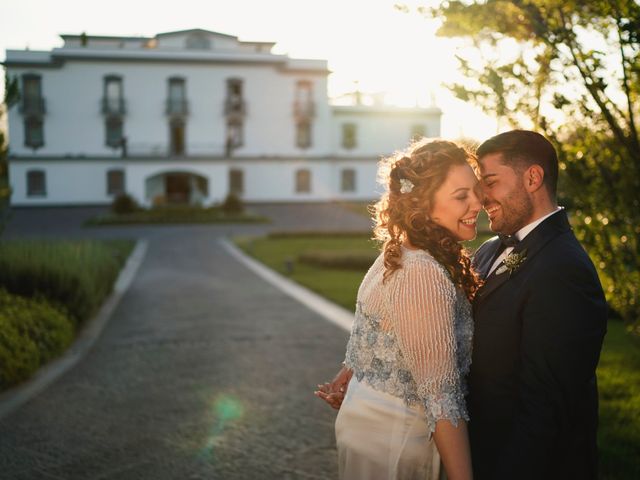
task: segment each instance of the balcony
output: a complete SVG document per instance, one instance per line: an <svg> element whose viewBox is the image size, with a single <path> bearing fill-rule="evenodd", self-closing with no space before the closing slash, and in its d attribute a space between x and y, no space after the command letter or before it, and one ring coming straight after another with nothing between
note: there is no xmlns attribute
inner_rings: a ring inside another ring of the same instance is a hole
<svg viewBox="0 0 640 480"><path fill-rule="evenodd" d="M104 115L111 116L122 116L126 114L126 101L122 98L103 98L101 101L101 110Z"/></svg>
<svg viewBox="0 0 640 480"><path fill-rule="evenodd" d="M230 97L226 99L225 104L224 111L226 116L231 117L243 117L247 114L246 103L241 97Z"/></svg>
<svg viewBox="0 0 640 480"><path fill-rule="evenodd" d="M185 99L170 99L172 98L166 100L166 114L172 116L179 117L183 117L188 115L188 101Z"/></svg>
<svg viewBox="0 0 640 480"><path fill-rule="evenodd" d="M300 120L313 118L315 115L315 103L311 101L300 101L296 100L294 103L294 107L293 109L295 117Z"/></svg>
<svg viewBox="0 0 640 480"><path fill-rule="evenodd" d="M30 97L26 96L22 98L19 106L19 110L23 115L28 116L43 116L46 112L46 108L45 99L41 97Z"/></svg>

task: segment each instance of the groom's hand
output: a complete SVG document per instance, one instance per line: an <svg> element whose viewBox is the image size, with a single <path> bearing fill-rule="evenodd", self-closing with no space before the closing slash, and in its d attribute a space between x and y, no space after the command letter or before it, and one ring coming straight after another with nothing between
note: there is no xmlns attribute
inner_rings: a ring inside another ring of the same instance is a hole
<svg viewBox="0 0 640 480"><path fill-rule="evenodd" d="M347 390L349 382L352 376L352 371L344 366L334 378L331 382L326 382L323 384L318 385L318 389L313 393L318 397L322 399L335 409L339 409L341 405Z"/></svg>

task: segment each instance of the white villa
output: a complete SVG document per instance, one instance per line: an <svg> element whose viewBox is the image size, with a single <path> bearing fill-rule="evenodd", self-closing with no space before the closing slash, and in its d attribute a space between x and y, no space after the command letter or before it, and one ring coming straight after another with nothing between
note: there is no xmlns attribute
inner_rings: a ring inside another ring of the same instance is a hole
<svg viewBox="0 0 640 480"><path fill-rule="evenodd" d="M341 106L331 105L327 95L327 61L298 59L271 53L274 43L241 41L236 37L199 29L156 34L153 38L77 35L62 35L64 46L50 51L7 50L5 65L9 78L19 78L21 100L9 110L8 123L10 146L9 167L13 206L107 204L122 191L130 194L144 205L169 202L188 202L208 205L222 201L232 191L248 202L286 202L347 200L368 200L377 196L376 169L379 158L407 145L414 136L439 137L441 111L437 108L403 108L365 105Z"/></svg>

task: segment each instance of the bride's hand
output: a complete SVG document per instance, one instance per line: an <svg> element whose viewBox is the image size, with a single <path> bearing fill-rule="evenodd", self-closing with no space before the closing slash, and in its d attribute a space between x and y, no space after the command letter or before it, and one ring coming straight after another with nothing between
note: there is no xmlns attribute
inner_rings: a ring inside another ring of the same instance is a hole
<svg viewBox="0 0 640 480"><path fill-rule="evenodd" d="M343 367L334 378L331 382L325 382L324 384L318 385L318 389L313 393L318 397L322 399L335 409L339 409L341 405L347 390L349 381L350 381L352 375L352 371L346 367Z"/></svg>

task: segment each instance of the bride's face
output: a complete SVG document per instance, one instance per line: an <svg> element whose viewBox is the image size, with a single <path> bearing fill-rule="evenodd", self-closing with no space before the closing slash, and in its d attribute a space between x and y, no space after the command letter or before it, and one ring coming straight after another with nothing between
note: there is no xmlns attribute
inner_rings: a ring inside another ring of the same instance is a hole
<svg viewBox="0 0 640 480"><path fill-rule="evenodd" d="M476 235L476 226L478 214L482 208L481 191L475 173L469 165L457 165L451 167L445 180L439 189L435 192L433 206L429 215L432 221L446 228L460 241L472 240Z"/></svg>

